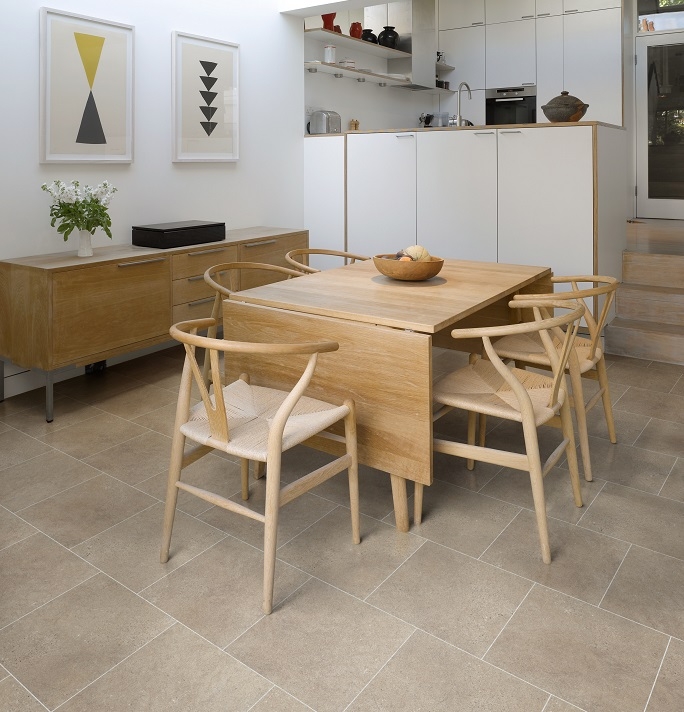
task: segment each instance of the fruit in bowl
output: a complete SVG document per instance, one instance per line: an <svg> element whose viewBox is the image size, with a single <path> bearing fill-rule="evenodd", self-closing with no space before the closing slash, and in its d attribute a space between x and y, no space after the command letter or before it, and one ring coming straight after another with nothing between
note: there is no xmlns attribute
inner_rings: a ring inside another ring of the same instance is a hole
<svg viewBox="0 0 684 712"><path fill-rule="evenodd" d="M426 249L419 245L413 245L394 254L381 254L373 257L375 266L381 274L391 278L403 281L421 281L429 279L437 275L444 265L444 259L430 255Z"/></svg>

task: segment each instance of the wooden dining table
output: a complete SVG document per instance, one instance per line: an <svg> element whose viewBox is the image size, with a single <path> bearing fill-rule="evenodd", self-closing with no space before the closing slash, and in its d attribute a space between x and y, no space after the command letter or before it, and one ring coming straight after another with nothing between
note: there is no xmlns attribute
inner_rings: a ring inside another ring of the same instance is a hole
<svg viewBox="0 0 684 712"><path fill-rule="evenodd" d="M552 291L549 267L452 260L448 259L437 276L422 282L397 281L381 275L370 260L233 293L223 304L224 338L249 341L272 342L333 340L339 343L339 350L321 355L307 395L338 404L351 396L356 402L360 462L390 474L396 524L399 531L408 531L407 479L427 485L432 484L432 347L479 350L479 345L454 340L449 334L453 328L509 323L520 316L507 307L513 293L540 293ZM228 377L244 372L254 373L254 383L274 387L292 387L305 365L295 358L285 361L249 356L249 362L231 361L225 365ZM307 444L332 452L336 450L335 442L315 438Z"/></svg>

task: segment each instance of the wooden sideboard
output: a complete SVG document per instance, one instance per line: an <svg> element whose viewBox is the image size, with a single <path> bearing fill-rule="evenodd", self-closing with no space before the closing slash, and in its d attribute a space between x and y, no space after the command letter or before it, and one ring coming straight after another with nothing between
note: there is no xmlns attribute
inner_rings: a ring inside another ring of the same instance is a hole
<svg viewBox="0 0 684 712"><path fill-rule="evenodd" d="M46 371L46 420L53 420L53 371L68 366L88 364L169 341L169 327L180 320L206 317L210 314L213 292L201 277L208 267L224 262L247 261L287 266L284 256L289 250L308 246L308 231L266 227L254 227L227 231L225 241L168 249L159 249L120 245L96 248L92 257L78 258L73 251L0 261L0 401L4 396L4 359L22 367ZM259 272L239 287L244 289L266 283L268 277Z"/></svg>

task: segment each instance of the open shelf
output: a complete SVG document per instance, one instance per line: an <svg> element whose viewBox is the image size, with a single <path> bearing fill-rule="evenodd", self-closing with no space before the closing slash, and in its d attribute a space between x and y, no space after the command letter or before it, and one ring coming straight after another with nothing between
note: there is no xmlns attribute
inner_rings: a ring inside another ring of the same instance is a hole
<svg viewBox="0 0 684 712"><path fill-rule="evenodd" d="M410 85L410 81L368 71L362 71L358 69L353 69L334 64L316 61L308 61L303 64L309 72L316 72L318 71L336 76L340 74L339 78L351 78L359 80L362 79L374 83L381 84L385 84L389 86L395 86Z"/></svg>
<svg viewBox="0 0 684 712"><path fill-rule="evenodd" d="M393 49L328 30L317 28L305 30L304 35L328 44L333 44L338 47L344 47L349 49L367 53L379 57L390 59L409 58L412 54L402 51Z"/></svg>

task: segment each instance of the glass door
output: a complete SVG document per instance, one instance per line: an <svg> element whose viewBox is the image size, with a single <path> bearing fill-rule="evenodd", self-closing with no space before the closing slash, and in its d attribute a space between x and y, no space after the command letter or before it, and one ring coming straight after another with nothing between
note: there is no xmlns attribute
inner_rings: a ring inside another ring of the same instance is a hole
<svg viewBox="0 0 684 712"><path fill-rule="evenodd" d="M637 217L654 218L684 219L684 31L641 34L636 37L637 59L636 73L637 191Z"/></svg>

